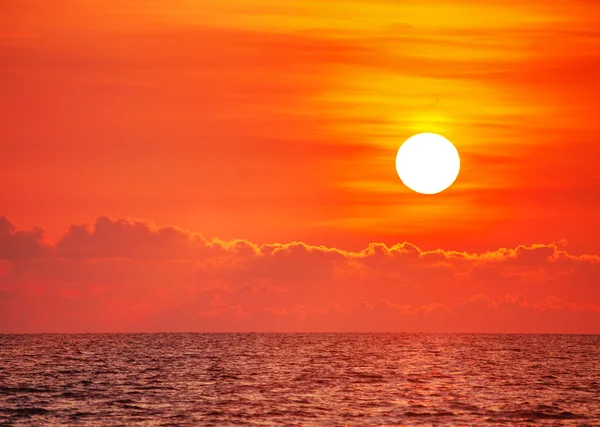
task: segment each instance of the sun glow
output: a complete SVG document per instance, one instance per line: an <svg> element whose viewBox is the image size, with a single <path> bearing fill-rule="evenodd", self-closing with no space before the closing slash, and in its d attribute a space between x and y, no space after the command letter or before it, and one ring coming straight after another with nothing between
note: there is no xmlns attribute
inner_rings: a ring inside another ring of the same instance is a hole
<svg viewBox="0 0 600 427"><path fill-rule="evenodd" d="M402 144L398 151L396 159L396 170L403 183L409 188L416 192L424 194L437 194L451 186L457 178L460 168L460 160L458 152L452 143L442 136L432 133L421 133L411 137Z"/></svg>

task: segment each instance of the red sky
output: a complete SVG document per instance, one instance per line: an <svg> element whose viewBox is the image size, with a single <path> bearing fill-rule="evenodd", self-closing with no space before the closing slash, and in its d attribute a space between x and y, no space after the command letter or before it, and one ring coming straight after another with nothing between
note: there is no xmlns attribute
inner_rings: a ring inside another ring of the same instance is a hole
<svg viewBox="0 0 600 427"><path fill-rule="evenodd" d="M600 158L600 6L596 1L410 1L272 0L74 1L10 0L0 3L0 309L0 332L146 331L372 331L600 332L600 176L597 163ZM418 195L403 186L395 171L395 154L402 141L419 132L438 132L454 142L461 156L461 172L453 187L435 196Z"/></svg>

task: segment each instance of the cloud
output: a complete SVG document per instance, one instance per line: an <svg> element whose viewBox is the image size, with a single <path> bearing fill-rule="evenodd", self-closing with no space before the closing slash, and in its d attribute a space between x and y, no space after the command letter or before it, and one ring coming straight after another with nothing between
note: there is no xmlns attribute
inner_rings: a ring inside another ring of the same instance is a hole
<svg viewBox="0 0 600 427"><path fill-rule="evenodd" d="M66 233L58 242L56 246L58 255L67 258L118 258L141 259L194 259L198 257L215 256L226 253L228 249L225 244L209 242L200 235L171 227L152 228L149 224L141 221L113 220L106 217L99 217L91 230L89 225L71 225ZM231 247L236 248L235 243L231 243Z"/></svg>
<svg viewBox="0 0 600 427"><path fill-rule="evenodd" d="M36 227L29 231L21 230L16 230L13 224L9 222L7 218L0 216L0 259L13 260L35 258L46 256L49 254L49 248L43 244L43 229Z"/></svg>
<svg viewBox="0 0 600 427"><path fill-rule="evenodd" d="M158 226L146 221L99 217L94 224L73 224L55 244L43 244L43 230L17 231L5 218L2 224L2 261L0 265L0 291L11 297L5 299L0 320L6 331L71 330L74 318L78 328L94 330L225 330L229 328L244 330L425 330L473 330L508 331L525 329L550 331L571 329L575 331L596 330L600 304L600 291L595 285L600 277L600 258L596 255L575 255L565 250L566 242L525 245L480 253L471 253L440 249L425 251L407 241L390 246L375 242L360 251L309 245L303 242L275 243L259 245L244 239L228 240L208 239L197 233L171 226Z"/></svg>

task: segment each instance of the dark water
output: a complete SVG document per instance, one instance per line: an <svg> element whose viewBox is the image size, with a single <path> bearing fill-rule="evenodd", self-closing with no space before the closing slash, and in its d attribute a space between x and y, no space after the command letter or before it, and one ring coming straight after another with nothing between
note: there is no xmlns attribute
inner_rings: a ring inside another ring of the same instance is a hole
<svg viewBox="0 0 600 427"><path fill-rule="evenodd" d="M0 335L0 424L9 425L272 425L326 426L331 425L481 425L485 424L600 425L600 336L536 335L370 334L108 334L104 335Z"/></svg>

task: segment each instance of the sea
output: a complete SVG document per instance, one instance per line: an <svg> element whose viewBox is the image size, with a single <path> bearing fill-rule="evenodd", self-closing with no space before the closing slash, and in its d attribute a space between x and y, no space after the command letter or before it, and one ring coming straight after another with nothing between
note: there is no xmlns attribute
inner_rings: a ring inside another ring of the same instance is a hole
<svg viewBox="0 0 600 427"><path fill-rule="evenodd" d="M52 426L65 425L120 426L461 426L504 425L600 426L600 335L409 334L385 333L288 334L238 333L209 334L197 333L158 333L154 334L56 334L0 335L0 426Z"/></svg>

